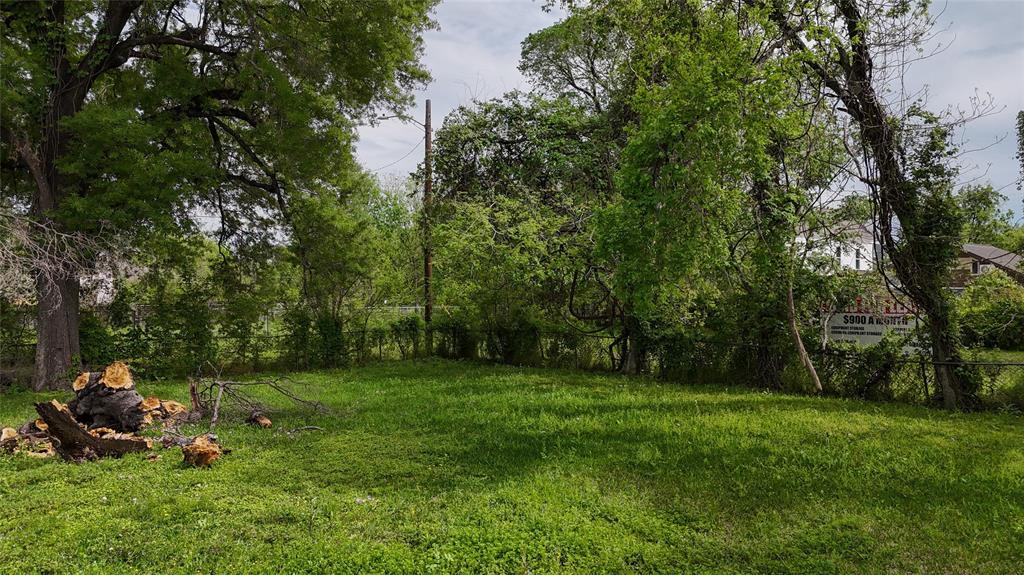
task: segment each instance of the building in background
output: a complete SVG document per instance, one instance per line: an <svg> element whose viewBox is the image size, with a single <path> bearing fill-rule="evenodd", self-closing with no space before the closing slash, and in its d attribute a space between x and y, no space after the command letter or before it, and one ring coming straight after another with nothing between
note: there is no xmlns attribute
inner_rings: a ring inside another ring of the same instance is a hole
<svg viewBox="0 0 1024 575"><path fill-rule="evenodd" d="M1000 270L1019 283L1024 285L1024 256L993 246L984 244L964 244L954 272L953 289L962 289L976 276L995 270Z"/></svg>

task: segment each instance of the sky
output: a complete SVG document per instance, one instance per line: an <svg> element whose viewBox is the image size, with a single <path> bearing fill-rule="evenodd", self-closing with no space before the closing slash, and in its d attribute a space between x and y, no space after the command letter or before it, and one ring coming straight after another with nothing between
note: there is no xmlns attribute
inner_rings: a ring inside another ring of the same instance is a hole
<svg viewBox="0 0 1024 575"><path fill-rule="evenodd" d="M969 110L974 97L994 100L994 108L991 114L969 123L958 138L962 143L961 182L990 183L1008 197L1006 206L1024 220L1024 195L1014 187L1020 168L1015 158L1016 140L1014 129L1017 110L1024 110L1024 0L933 0L932 12L939 17L929 52L936 47L940 52L912 66L905 80L908 93L927 88L929 109L937 111L951 107ZM476 99L489 99L515 89L529 90L530 86L517 69L521 42L528 34L557 22L561 13L544 13L541 2L528 0L444 0L435 13L439 29L426 32L423 62L434 78L426 88L415 92L416 107L408 113L419 121L423 121L425 99L431 99L434 130L438 129L449 112ZM395 119L360 128L357 155L364 166L382 176L404 176L415 170L423 155L421 127Z"/></svg>

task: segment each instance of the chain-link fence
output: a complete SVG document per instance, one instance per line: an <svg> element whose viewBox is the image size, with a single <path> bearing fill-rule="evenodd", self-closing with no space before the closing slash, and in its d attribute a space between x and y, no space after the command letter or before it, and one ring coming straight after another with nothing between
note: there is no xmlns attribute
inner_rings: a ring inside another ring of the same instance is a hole
<svg viewBox="0 0 1024 575"><path fill-rule="evenodd" d="M291 371L359 365L380 361L411 359L434 356L452 359L479 360L515 365L613 371L621 366L622 340L613 335L517 328L471 329L455 324L428 331L420 327L402 331L387 327L340 331L330 341L304 340L293 335L256 335L246 338L214 337L211 360L191 369L231 372L266 371ZM794 354L785 352L785 347L679 339L648 342L643 371L670 381L735 385L799 392L811 390L808 375ZM927 357L885 353L879 348L817 350L811 354L826 395L931 405L940 404L941 392L935 385L935 364ZM1019 411L1024 409L1024 361L986 361L964 361L953 365L957 373L977 393L983 407ZM33 343L8 343L0 347L0 374L8 380L27 380L35 356ZM142 354L137 358L123 357L144 375L157 373L152 359ZM190 373L158 373L162 376L194 375Z"/></svg>

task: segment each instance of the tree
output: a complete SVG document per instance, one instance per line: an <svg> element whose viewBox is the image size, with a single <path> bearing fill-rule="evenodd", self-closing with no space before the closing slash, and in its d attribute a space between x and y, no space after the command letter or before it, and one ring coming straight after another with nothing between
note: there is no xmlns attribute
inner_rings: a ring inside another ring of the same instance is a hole
<svg viewBox="0 0 1024 575"><path fill-rule="evenodd" d="M435 160L438 187L438 292L450 302L475 311L473 319L491 330L504 321L515 323L544 318L565 325L564 315L573 318L567 325L586 324L580 330L608 329L621 322L621 308L617 308L602 277L612 271L594 258L595 233L592 223L594 211L616 198L613 180L617 150L609 141L608 117L567 98L551 100L537 94L510 93L501 98L461 108L450 115L438 133ZM459 234L473 234L474 240L466 240ZM519 297L518 307L511 293Z"/></svg>
<svg viewBox="0 0 1024 575"><path fill-rule="evenodd" d="M927 15L927 2L872 0L834 0L830 2L745 0L753 15L765 15L764 26L773 26L804 73L820 82L823 91L839 102L851 121L850 148L856 157L863 157L858 175L871 194L879 240L896 276L893 288L906 296L923 315L929 331L935 373L946 408L971 407L976 401L976 392L954 367L960 360L952 303L946 287L952 263L958 252L961 224L952 194L953 171L950 132L960 121L945 121L915 105L891 108L881 96L893 74L902 74L905 61L900 56L923 41L932 22Z"/></svg>
<svg viewBox="0 0 1024 575"><path fill-rule="evenodd" d="M968 243L1000 244L1003 239L1012 229L1013 211L1001 211L1001 205L1007 198L1001 194L990 185L969 185L961 188L956 195L956 200L964 218L963 235L964 241Z"/></svg>
<svg viewBox="0 0 1024 575"><path fill-rule="evenodd" d="M1024 187L1024 110L1018 112L1016 122L1018 145L1016 156L1020 164L1020 176L1018 180L1017 189L1020 190Z"/></svg>
<svg viewBox="0 0 1024 575"><path fill-rule="evenodd" d="M1024 350L1024 288L1001 270L994 270L983 274L972 280L965 289L958 306L964 328L966 341L977 346L1000 348L1006 350Z"/></svg>
<svg viewBox="0 0 1024 575"><path fill-rule="evenodd" d="M124 232L142 233L188 225L198 214L217 214L224 239L248 230L273 236L275 225L287 219L291 198L323 185L321 177L340 167L349 156L353 121L383 107L397 110L408 103L407 90L428 77L417 63L432 1L361 3L357 5L329 0L264 3L246 0L55 2L3 2L2 11L4 78L2 86L2 143L4 155L18 159L4 164L4 193L24 197L35 222L67 232L116 228ZM59 387L78 353L78 275L65 273L53 281L36 276L39 326L34 388Z"/></svg>

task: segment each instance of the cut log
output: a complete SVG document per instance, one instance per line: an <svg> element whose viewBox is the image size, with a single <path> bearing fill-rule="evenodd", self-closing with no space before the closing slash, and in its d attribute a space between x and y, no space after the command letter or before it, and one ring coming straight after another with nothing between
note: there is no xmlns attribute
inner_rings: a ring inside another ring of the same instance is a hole
<svg viewBox="0 0 1024 575"><path fill-rule="evenodd" d="M109 456L117 457L127 453L145 451L152 448L153 441L135 434L138 430L154 421L161 421L166 436L178 437L175 429L178 424L191 420L200 414L191 413L179 402L150 397L145 399L137 392L129 368L124 363L114 362L100 372L86 372L79 375L72 384L77 396L67 406L57 401L35 404L40 418L25 422L19 429L7 428L0 431L0 450L11 452L21 452L34 457L44 457L58 453L67 460L78 462ZM198 465L207 465L221 455L221 450L214 437L198 442L196 460ZM196 443L191 439L184 439L180 445Z"/></svg>
<svg viewBox="0 0 1024 575"><path fill-rule="evenodd" d="M110 389L134 389L134 383L128 366L122 362L114 362L106 367L101 376L99 383L104 386Z"/></svg>
<svg viewBox="0 0 1024 575"><path fill-rule="evenodd" d="M47 432L53 439L56 450L64 459L76 462L91 460L104 456L118 457L127 453L149 450L152 446L150 440L130 434L116 433L100 438L88 432L85 426L78 422L68 407L55 400L35 404L36 410L48 427Z"/></svg>
<svg viewBox="0 0 1024 575"><path fill-rule="evenodd" d="M18 431L13 428L3 428L0 432L0 452L7 453L12 453L17 449L19 436Z"/></svg>
<svg viewBox="0 0 1024 575"><path fill-rule="evenodd" d="M272 427L272 421L266 416L259 412L253 412L247 420L248 423L267 429Z"/></svg>
<svg viewBox="0 0 1024 575"><path fill-rule="evenodd" d="M151 421L147 414L142 396L135 390L133 381L127 366L120 362L114 362L101 372L83 373L77 377L72 387L76 390L76 398L67 405L77 420L88 428L106 427L125 432L135 432Z"/></svg>
<svg viewBox="0 0 1024 575"><path fill-rule="evenodd" d="M162 400L160 403L160 408L166 416L172 416L187 412L186 406L177 401L169 400Z"/></svg>
<svg viewBox="0 0 1024 575"><path fill-rule="evenodd" d="M222 456L222 450L215 435L211 434L206 434L195 437L189 444L182 446L182 450L185 462L190 465L197 467L207 467Z"/></svg>

